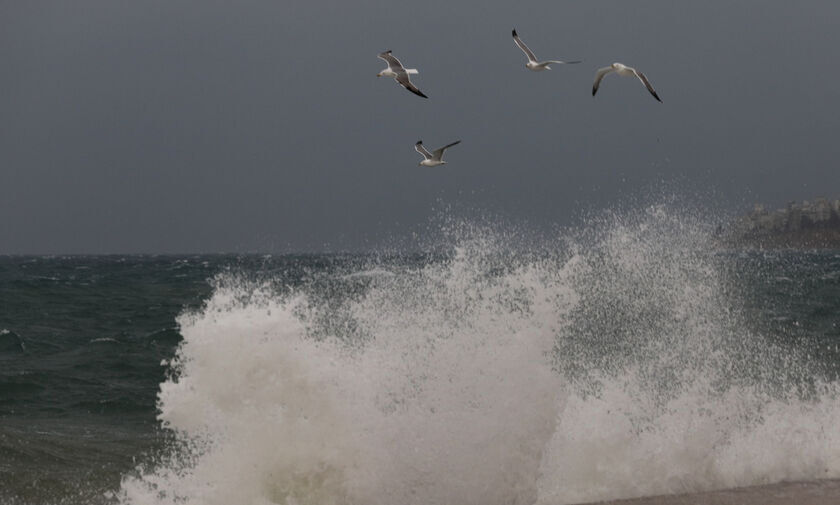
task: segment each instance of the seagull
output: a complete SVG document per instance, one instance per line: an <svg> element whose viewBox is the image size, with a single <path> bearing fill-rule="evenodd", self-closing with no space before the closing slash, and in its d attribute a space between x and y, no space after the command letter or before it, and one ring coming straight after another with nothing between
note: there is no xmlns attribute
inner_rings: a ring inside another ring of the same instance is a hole
<svg viewBox="0 0 840 505"><path fill-rule="evenodd" d="M424 160L419 163L419 166L423 166L432 167L441 165L446 163L442 158L445 150L462 142L459 140L435 150L431 154L423 145L422 140L419 140L415 145L415 150L423 156Z"/></svg>
<svg viewBox="0 0 840 505"><path fill-rule="evenodd" d="M549 64L571 64L580 63L580 61L570 61L568 62L553 60L538 62L534 54L522 41L519 37L515 29L513 29L512 33L514 41L519 48L525 53L529 60L526 64L526 68L533 71L541 71L550 69Z"/></svg>
<svg viewBox="0 0 840 505"><path fill-rule="evenodd" d="M657 101L662 102L661 100L644 74L636 69L626 66L620 63L614 63L610 66L599 69L596 73L591 95L595 95L604 76L612 72L614 72L621 76L636 76L641 81Z"/></svg>
<svg viewBox="0 0 840 505"><path fill-rule="evenodd" d="M391 50L378 54L378 58L382 59L388 63L388 67L377 74L377 77L392 77L401 85L409 91L424 98L429 98L419 90L415 85L410 82L409 74L415 74L420 73L415 69L405 69L398 59L391 54Z"/></svg>

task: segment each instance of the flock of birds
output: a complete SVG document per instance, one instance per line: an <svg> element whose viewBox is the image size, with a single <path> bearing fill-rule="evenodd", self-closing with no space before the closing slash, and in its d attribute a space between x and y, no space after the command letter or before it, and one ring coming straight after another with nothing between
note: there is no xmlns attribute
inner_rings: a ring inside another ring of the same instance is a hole
<svg viewBox="0 0 840 505"><path fill-rule="evenodd" d="M411 82L409 75L420 73L415 69L406 69L398 59L389 50L379 54L378 58L383 59L389 66L379 73L376 77L391 77L408 91L424 98L429 98ZM601 82L605 76L611 73L615 73L620 76L634 76L639 79L646 88L657 101L662 102L647 78L642 72L621 63L614 63L609 66L597 70L592 87L592 95L594 96L598 90ZM519 37L514 28L512 34L515 44L524 52L529 61L524 65L530 70L536 72L550 70L552 64L576 64L582 61L566 61L554 60L538 61L535 55ZM418 165L429 167L438 166L447 163L442 159L445 149L458 144L460 140L454 142L430 152L423 146L422 139L415 144L415 150L425 158Z"/></svg>

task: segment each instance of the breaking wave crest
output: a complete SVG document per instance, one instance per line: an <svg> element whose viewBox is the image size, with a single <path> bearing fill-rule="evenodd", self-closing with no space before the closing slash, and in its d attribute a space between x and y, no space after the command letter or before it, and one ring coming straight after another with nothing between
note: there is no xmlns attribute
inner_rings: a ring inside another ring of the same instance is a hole
<svg viewBox="0 0 840 505"><path fill-rule="evenodd" d="M663 204L621 216L604 214L581 231L570 232L527 253L516 252L515 235L463 224L450 230L451 254L421 261L369 261L341 272L326 271L296 285L232 274L222 276L202 311L184 313L179 320L183 339L159 396L160 419L177 437L168 457L152 460L124 479L118 497L125 504L283 504L446 505L561 504L759 484L783 480L840 477L840 402L837 384L814 370L806 360L755 331L741 308L744 287L725 256L715 253L709 225Z"/></svg>

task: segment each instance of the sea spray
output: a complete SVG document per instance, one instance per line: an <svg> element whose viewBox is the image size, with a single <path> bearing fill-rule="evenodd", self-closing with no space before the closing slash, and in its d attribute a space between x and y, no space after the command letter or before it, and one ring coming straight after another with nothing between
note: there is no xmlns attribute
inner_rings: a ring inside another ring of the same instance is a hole
<svg viewBox="0 0 840 505"><path fill-rule="evenodd" d="M179 321L184 339L159 395L160 421L180 439L170 458L151 462L124 480L119 496L124 503L279 504L559 504L840 475L840 405L835 384L813 375L801 356L786 354L747 324L724 257L715 253L709 225L684 210L661 204L621 215L605 213L581 231L570 232L525 254L509 240L517 234L467 225L450 227L450 254L420 262L363 262L346 271L327 270L296 286L225 274L202 310L185 313Z"/></svg>
<svg viewBox="0 0 840 505"><path fill-rule="evenodd" d="M304 337L305 331L290 309L294 302L283 302L252 292L244 299L238 290L218 289L201 314L185 314L180 321L185 339L173 364L178 377L162 385L160 395L160 418L164 426L175 431L186 442L179 449L190 451L192 457L184 467L179 459L174 467L163 464L144 476L145 485L125 484L125 498L142 503L268 503L277 502L340 503L342 472L354 462L348 440L341 432L350 427L332 410L333 396L341 391L333 354L325 345Z"/></svg>

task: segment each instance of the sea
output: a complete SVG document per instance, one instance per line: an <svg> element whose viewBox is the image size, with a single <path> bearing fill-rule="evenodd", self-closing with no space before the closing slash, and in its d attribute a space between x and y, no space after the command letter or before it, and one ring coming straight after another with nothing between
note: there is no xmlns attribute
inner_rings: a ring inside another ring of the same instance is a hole
<svg viewBox="0 0 840 505"><path fill-rule="evenodd" d="M410 252L387 250L353 254L0 256L0 503L7 505L63 504L210 505L557 505L840 477L840 251L725 249L715 239L715 226L702 216L663 203L627 212L605 212L574 228L558 229L537 238L517 227L465 220L449 223L425 246Z"/></svg>

